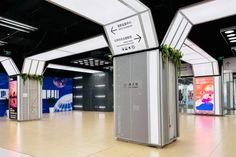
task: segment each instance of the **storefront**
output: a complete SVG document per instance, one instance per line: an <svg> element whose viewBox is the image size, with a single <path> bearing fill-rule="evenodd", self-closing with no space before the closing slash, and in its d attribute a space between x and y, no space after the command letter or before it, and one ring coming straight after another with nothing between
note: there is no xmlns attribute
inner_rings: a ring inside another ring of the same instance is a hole
<svg viewBox="0 0 236 157"><path fill-rule="evenodd" d="M178 80L179 88L179 111L183 113L194 113L194 95L193 82L193 78L191 77L187 77L185 78L181 78Z"/></svg>

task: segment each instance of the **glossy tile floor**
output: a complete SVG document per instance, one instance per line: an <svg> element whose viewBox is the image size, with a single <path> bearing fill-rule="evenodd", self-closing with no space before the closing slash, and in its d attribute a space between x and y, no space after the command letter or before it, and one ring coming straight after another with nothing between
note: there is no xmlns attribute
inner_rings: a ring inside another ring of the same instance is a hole
<svg viewBox="0 0 236 157"><path fill-rule="evenodd" d="M46 114L44 119L40 121L23 122L19 123L4 119L0 119L0 147L5 149L0 149L0 157L30 157L13 152L7 151L10 150L27 154L36 157L110 157L236 157L236 117L234 116L217 117L209 116L210 117L202 116L187 115L181 114L180 117L180 138L175 142L162 149L154 148L137 144L118 141L114 140L113 123L113 113L83 112L69 112L65 113Z"/></svg>

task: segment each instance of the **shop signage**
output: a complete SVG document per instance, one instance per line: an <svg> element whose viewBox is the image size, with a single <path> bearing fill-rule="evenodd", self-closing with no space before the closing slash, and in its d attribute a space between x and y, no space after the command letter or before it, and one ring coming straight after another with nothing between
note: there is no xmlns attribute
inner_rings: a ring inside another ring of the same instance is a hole
<svg viewBox="0 0 236 157"><path fill-rule="evenodd" d="M146 46L142 29L139 18L138 16L134 16L109 25L105 26L105 30L112 48L113 54L116 55L128 53L145 49L147 47Z"/></svg>
<svg viewBox="0 0 236 157"><path fill-rule="evenodd" d="M205 114L214 114L214 97L215 93L214 88L214 77L198 77L200 78L195 78L194 82L195 96L195 111L196 113Z"/></svg>

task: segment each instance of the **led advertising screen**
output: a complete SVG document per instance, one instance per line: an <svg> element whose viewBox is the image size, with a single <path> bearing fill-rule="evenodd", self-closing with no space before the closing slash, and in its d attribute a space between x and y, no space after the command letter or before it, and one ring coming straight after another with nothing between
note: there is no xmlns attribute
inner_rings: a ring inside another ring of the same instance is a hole
<svg viewBox="0 0 236 157"><path fill-rule="evenodd" d="M11 78L10 82L9 83L9 110L10 118L13 119L17 119L17 78Z"/></svg>
<svg viewBox="0 0 236 157"><path fill-rule="evenodd" d="M200 78L195 78L195 82L194 86L195 92L195 113L204 114L214 114L214 109L215 105L214 98L214 77L198 77Z"/></svg>

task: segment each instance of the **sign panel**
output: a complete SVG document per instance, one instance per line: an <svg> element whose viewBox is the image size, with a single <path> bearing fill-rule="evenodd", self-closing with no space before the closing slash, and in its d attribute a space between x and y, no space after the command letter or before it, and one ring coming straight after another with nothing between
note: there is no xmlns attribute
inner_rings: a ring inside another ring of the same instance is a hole
<svg viewBox="0 0 236 157"><path fill-rule="evenodd" d="M18 106L17 101L17 77L14 77L13 79L12 77L9 83L9 115L10 117L8 118L13 119L17 119L17 104Z"/></svg>
<svg viewBox="0 0 236 157"><path fill-rule="evenodd" d="M181 76L193 76L193 74L192 65L188 64L182 64L181 69Z"/></svg>
<svg viewBox="0 0 236 157"><path fill-rule="evenodd" d="M195 89L195 113L206 114L214 114L214 105L215 107L214 96L215 92L214 91L214 77L198 77L200 78L195 78L195 85L194 83Z"/></svg>
<svg viewBox="0 0 236 157"><path fill-rule="evenodd" d="M223 65L224 71L236 72L236 57L231 57L233 58L227 58L223 60Z"/></svg>
<svg viewBox="0 0 236 157"><path fill-rule="evenodd" d="M107 35L112 48L113 54L114 55L118 55L132 52L142 50L146 48L147 48L145 42L143 33L142 29L138 15L114 23L106 26L105 27L106 33Z"/></svg>

